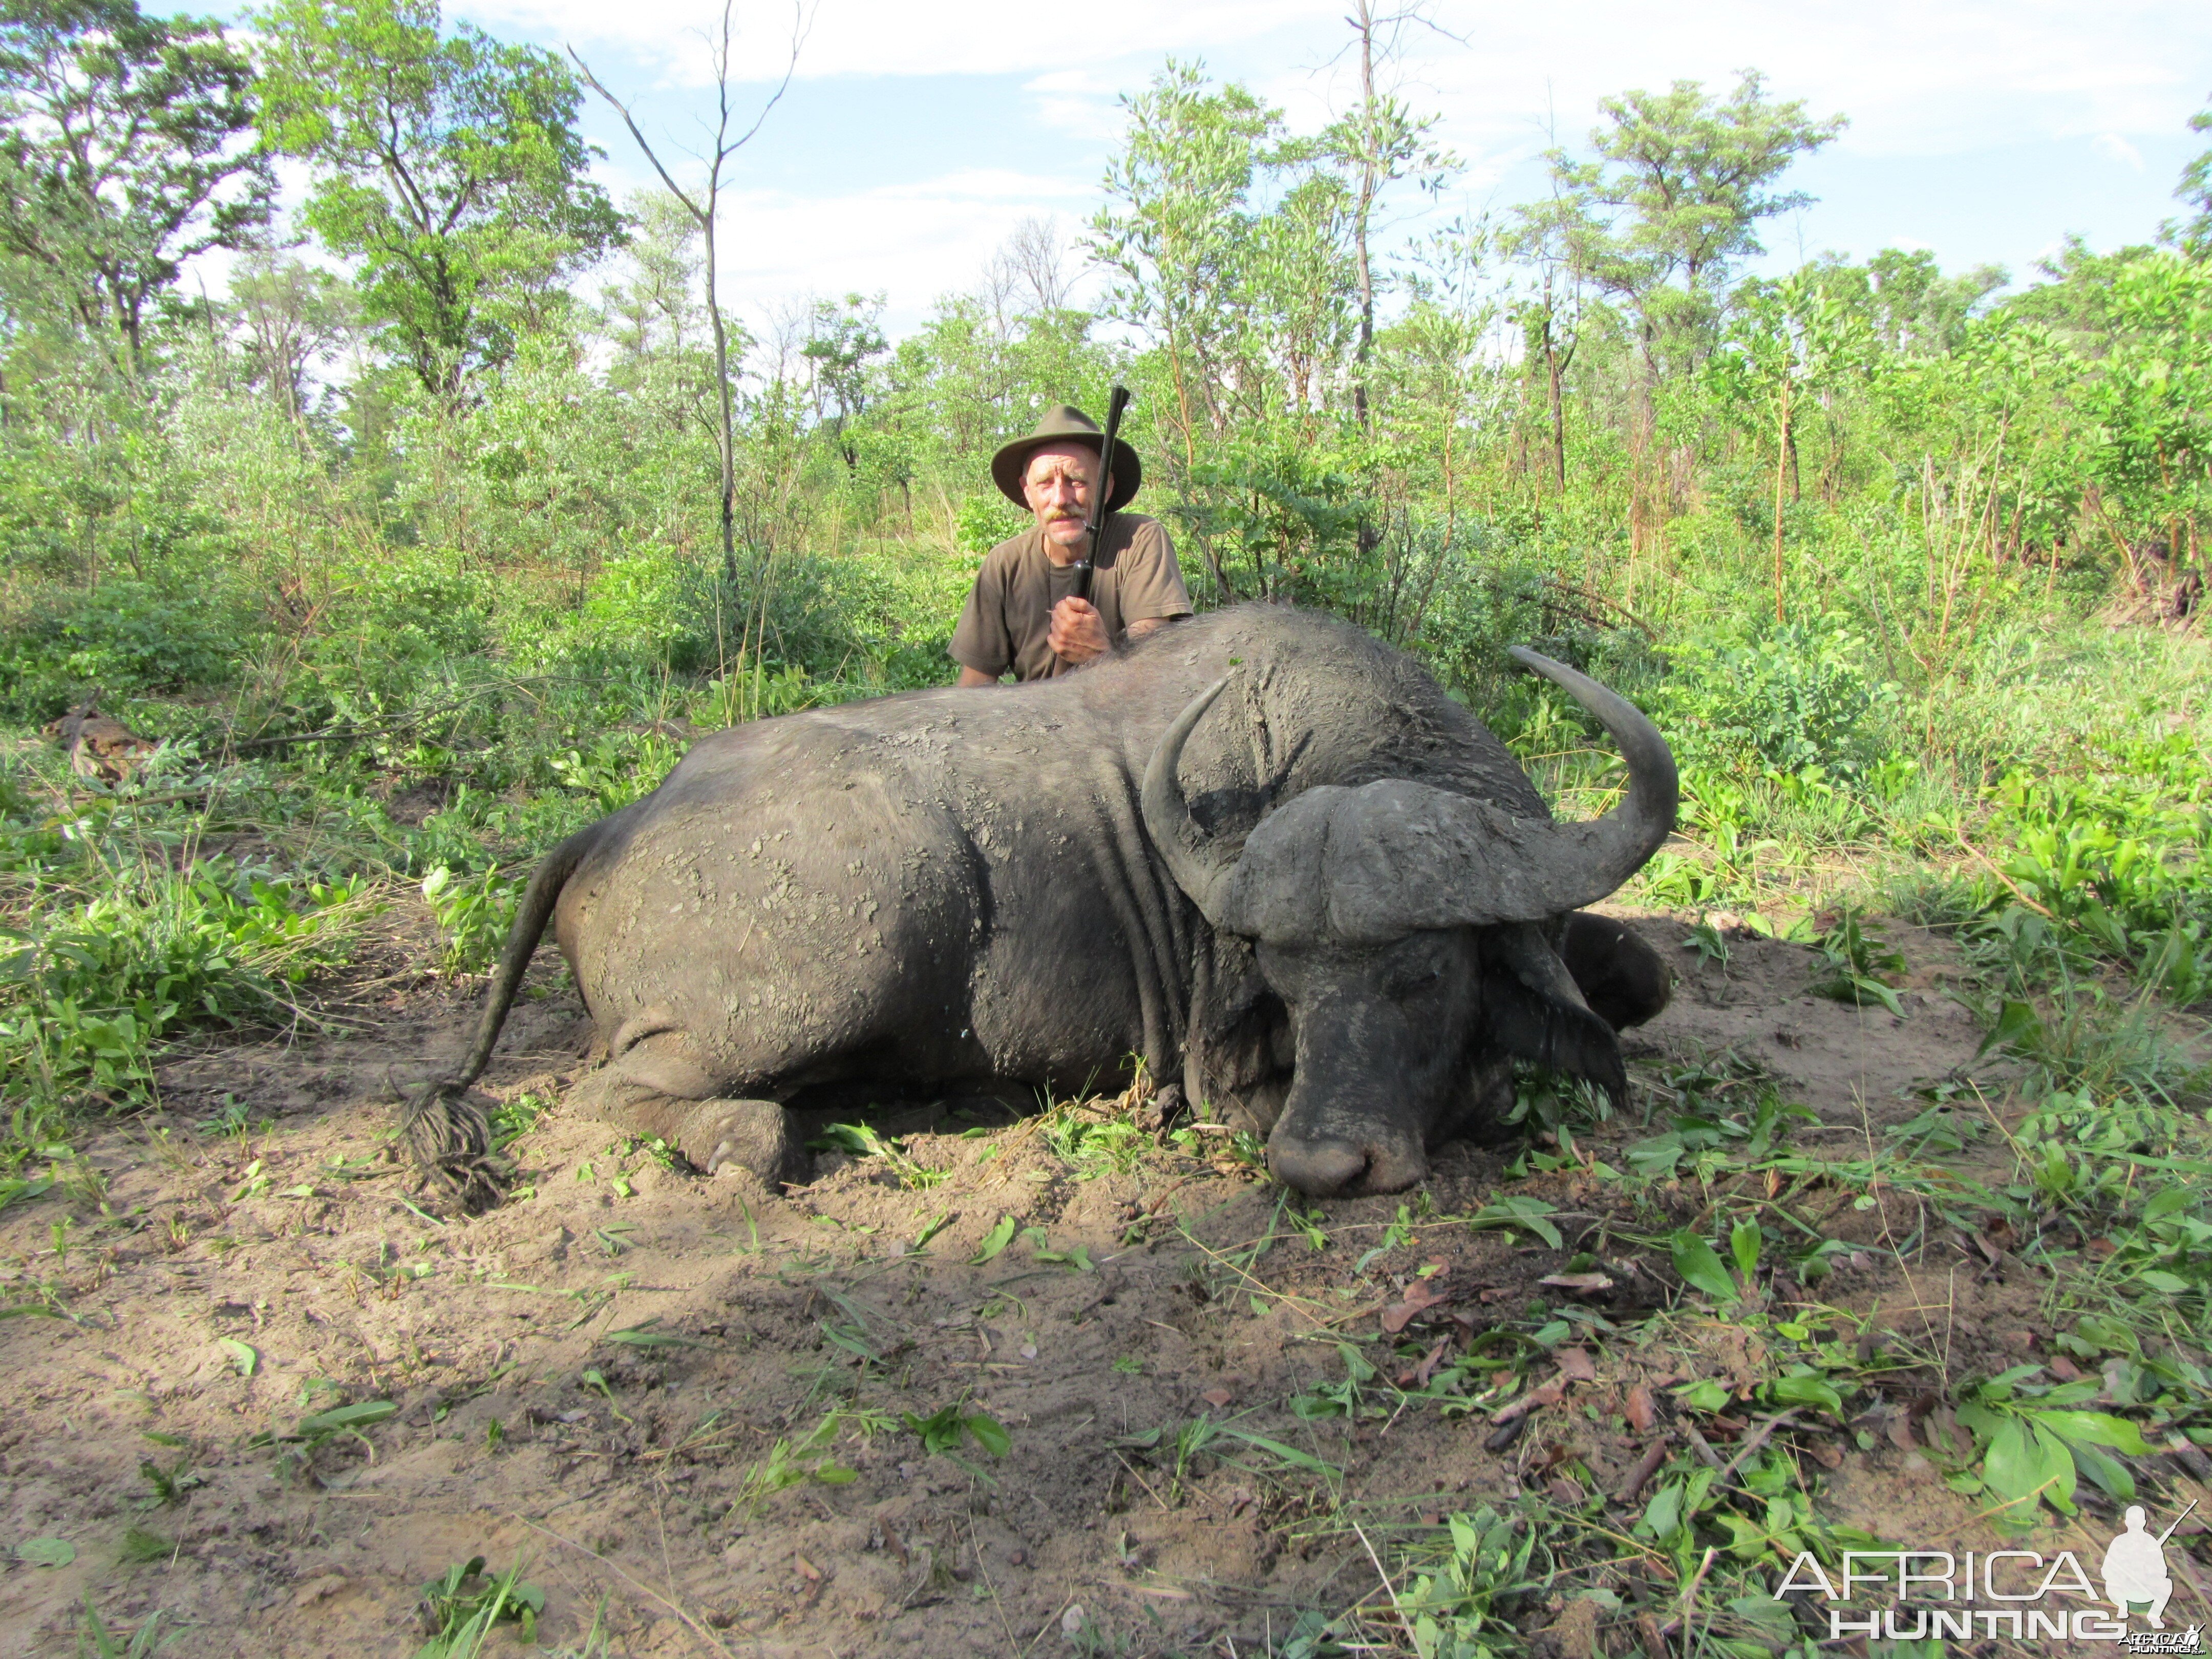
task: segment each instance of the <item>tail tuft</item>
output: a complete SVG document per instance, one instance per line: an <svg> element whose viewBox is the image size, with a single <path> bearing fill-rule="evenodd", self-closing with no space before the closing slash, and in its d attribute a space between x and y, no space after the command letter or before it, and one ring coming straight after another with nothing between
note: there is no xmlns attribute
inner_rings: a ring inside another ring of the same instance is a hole
<svg viewBox="0 0 2212 1659"><path fill-rule="evenodd" d="M449 1081L434 1081L421 1087L408 1101L400 1123L400 1137L423 1176L472 1215L498 1206L504 1195L505 1167L489 1151L489 1127L483 1113L465 1097L463 1085Z"/></svg>

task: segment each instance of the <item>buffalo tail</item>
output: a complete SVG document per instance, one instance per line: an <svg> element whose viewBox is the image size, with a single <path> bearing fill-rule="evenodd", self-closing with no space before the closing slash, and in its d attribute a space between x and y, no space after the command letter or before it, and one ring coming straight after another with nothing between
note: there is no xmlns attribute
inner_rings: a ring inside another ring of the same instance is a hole
<svg viewBox="0 0 2212 1659"><path fill-rule="evenodd" d="M470 1053L459 1073L426 1083L407 1099L400 1124L400 1137L424 1176L472 1212L494 1206L502 1194L500 1168L489 1152L489 1127L484 1115L465 1094L485 1069L532 956L566 883L598 839L600 826L594 823L561 843L538 864L518 907Z"/></svg>

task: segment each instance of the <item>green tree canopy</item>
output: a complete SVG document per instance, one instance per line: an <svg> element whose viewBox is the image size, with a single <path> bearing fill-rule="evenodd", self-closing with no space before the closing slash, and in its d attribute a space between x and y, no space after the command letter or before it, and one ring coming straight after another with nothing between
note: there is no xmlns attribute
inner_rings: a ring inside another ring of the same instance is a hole
<svg viewBox="0 0 2212 1659"><path fill-rule="evenodd" d="M263 139L271 151L307 160L314 181L301 216L332 252L359 261L363 312L433 396L458 400L475 372L507 361L517 338L565 300L562 282L622 240L622 220L603 191L585 176L592 151L574 127L581 92L570 71L550 52L499 42L465 24L442 38L436 0L283 0L252 15L264 35Z"/></svg>
<svg viewBox="0 0 2212 1659"><path fill-rule="evenodd" d="M2195 210L2194 216L2179 227L2180 241L2195 258L2212 255L2212 148L2209 148L2186 165L2176 191L2177 197ZM2188 123L2191 131L2202 134L2212 134L2212 105L2193 116Z"/></svg>
<svg viewBox="0 0 2212 1659"><path fill-rule="evenodd" d="M1579 161L1556 149L1549 158L1556 190L1551 202L1524 210L1532 222L1548 220L1578 275L1626 301L1637 316L1649 355L1668 337L1696 346L1713 321L1722 285L1736 264L1763 251L1756 233L1759 221L1810 203L1802 191L1777 191L1772 185L1796 158L1825 146L1847 125L1845 117L1813 118L1801 101L1771 102L1759 73L1746 70L1727 99L1715 99L1696 82L1678 81L1663 94L1635 89L1600 101L1606 121L1589 136L1595 159Z"/></svg>
<svg viewBox="0 0 2212 1659"><path fill-rule="evenodd" d="M143 364L146 311L198 253L246 246L270 220L275 186L267 160L244 142L255 119L251 64L214 21L143 17L134 0L9 0L0 21L0 247L41 271L84 329L133 371Z"/></svg>

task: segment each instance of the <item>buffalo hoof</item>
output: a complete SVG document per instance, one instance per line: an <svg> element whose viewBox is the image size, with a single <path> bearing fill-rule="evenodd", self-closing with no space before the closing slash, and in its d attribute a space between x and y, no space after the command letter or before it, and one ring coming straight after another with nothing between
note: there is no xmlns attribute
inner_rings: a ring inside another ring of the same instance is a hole
<svg viewBox="0 0 2212 1659"><path fill-rule="evenodd" d="M774 1192L781 1184L802 1178L803 1148L792 1133L785 1107L774 1101L716 1099L697 1103L678 1132L678 1148L690 1164L711 1175L727 1170L748 1170Z"/></svg>

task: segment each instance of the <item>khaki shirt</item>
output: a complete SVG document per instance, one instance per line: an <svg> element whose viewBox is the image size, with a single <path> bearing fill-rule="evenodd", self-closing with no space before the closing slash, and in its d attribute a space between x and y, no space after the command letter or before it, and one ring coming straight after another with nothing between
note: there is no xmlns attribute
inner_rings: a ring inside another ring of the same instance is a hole
<svg viewBox="0 0 2212 1659"><path fill-rule="evenodd" d="M1036 526L986 554L948 649L960 665L996 678L1012 669L1019 681L1068 673L1073 666L1054 653L1047 644L1052 608L1074 592L1074 569L1054 564L1046 553L1042 532ZM1110 514L1100 537L1103 551L1095 562L1090 602L1099 611L1112 645L1121 645L1130 623L1188 616L1194 610L1167 533L1157 520L1119 511Z"/></svg>

